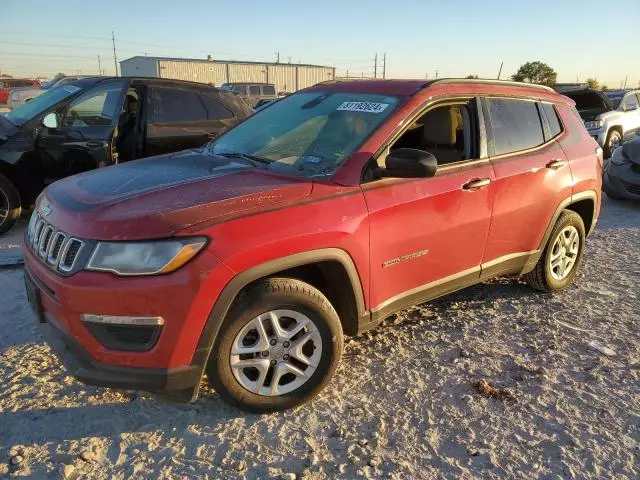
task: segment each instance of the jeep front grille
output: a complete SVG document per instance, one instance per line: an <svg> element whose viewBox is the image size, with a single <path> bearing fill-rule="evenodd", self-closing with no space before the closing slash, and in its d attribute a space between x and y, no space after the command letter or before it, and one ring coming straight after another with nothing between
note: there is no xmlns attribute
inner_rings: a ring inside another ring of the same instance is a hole
<svg viewBox="0 0 640 480"><path fill-rule="evenodd" d="M30 220L27 232L27 241L33 252L42 262L52 269L64 273L68 273L72 271L76 265L77 259L85 244L83 240L70 236L47 222L36 212L32 216Z"/></svg>

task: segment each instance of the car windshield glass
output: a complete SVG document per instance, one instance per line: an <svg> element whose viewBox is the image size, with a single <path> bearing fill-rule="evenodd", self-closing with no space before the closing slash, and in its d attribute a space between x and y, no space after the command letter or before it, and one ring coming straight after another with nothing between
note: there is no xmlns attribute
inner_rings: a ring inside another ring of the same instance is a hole
<svg viewBox="0 0 640 480"><path fill-rule="evenodd" d="M29 121L62 100L70 96L79 90L79 87L72 85L65 85L63 86L55 87L34 98L30 101L12 110L5 115L7 119L16 125L21 125Z"/></svg>
<svg viewBox="0 0 640 480"><path fill-rule="evenodd" d="M259 112L213 142L209 148L210 153L217 155L241 154L266 160L268 169L306 177L332 175L378 126L392 113L399 103L399 97L385 95L341 92L323 93L296 93Z"/></svg>
<svg viewBox="0 0 640 480"><path fill-rule="evenodd" d="M620 104L621 101L625 94L625 92L607 92L606 94L614 109L617 109Z"/></svg>
<svg viewBox="0 0 640 480"><path fill-rule="evenodd" d="M43 83L42 85L41 83L41 88L47 90L45 89L49 89L56 85L57 85L60 80L60 77L58 77Z"/></svg>

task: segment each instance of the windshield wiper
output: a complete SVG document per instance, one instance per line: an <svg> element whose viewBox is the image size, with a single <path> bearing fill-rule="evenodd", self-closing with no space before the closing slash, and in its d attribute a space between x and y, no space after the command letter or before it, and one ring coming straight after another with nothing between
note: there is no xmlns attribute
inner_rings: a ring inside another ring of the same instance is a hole
<svg viewBox="0 0 640 480"><path fill-rule="evenodd" d="M254 166L258 167L262 165L272 163L272 161L268 159L258 156L244 153L240 152L224 152L214 154L228 158L239 158L247 161Z"/></svg>

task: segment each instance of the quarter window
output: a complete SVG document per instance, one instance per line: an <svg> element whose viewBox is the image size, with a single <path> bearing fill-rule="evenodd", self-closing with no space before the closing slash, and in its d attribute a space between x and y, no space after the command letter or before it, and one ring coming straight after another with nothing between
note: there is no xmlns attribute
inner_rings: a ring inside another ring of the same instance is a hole
<svg viewBox="0 0 640 480"><path fill-rule="evenodd" d="M275 87L271 85L266 85L262 87L263 95L274 96L275 96L276 92L275 91Z"/></svg>
<svg viewBox="0 0 640 480"><path fill-rule="evenodd" d="M552 104L546 103L542 103L542 109L544 110L548 125L549 126L548 139L554 138L562 132L562 127L558 118L557 113L554 108Z"/></svg>
<svg viewBox="0 0 640 480"><path fill-rule="evenodd" d="M499 155L520 151L535 147L544 143L544 138L542 126L536 103L532 101L512 99L489 98L487 102L493 136L494 154Z"/></svg>
<svg viewBox="0 0 640 480"><path fill-rule="evenodd" d="M205 108L207 112L207 118L210 120L221 120L226 119L233 118L234 115L232 111L219 101L207 95L200 95L200 98L204 104Z"/></svg>
<svg viewBox="0 0 640 480"><path fill-rule="evenodd" d="M199 95L192 91L166 88L153 88L152 94L153 116L154 123L175 123L207 120L207 112L203 103L200 99Z"/></svg>

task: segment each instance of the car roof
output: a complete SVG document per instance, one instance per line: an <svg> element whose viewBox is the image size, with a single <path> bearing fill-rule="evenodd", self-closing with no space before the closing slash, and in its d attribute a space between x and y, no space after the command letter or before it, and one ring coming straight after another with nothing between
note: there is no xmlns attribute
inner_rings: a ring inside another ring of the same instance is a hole
<svg viewBox="0 0 640 480"><path fill-rule="evenodd" d="M217 87L208 84L183 80L153 77L131 76L125 76L117 77L113 76L107 77L85 77L70 81L65 85L75 85L81 88L85 88L91 86L100 82L116 80L136 81L173 85L179 85L192 86L205 89L220 91Z"/></svg>
<svg viewBox="0 0 640 480"><path fill-rule="evenodd" d="M376 94L406 96L411 96L423 90L436 86L449 87L453 90L461 90L461 87L474 87L467 89L479 94L507 94L521 96L560 99L568 100L549 87L545 86L518 82L495 80L469 79L445 78L430 80L395 80L377 79L335 80L321 83L304 90L307 91L325 91L371 93Z"/></svg>
<svg viewBox="0 0 640 480"><path fill-rule="evenodd" d="M274 84L273 83L259 82L225 82L224 85L259 85L274 86Z"/></svg>

